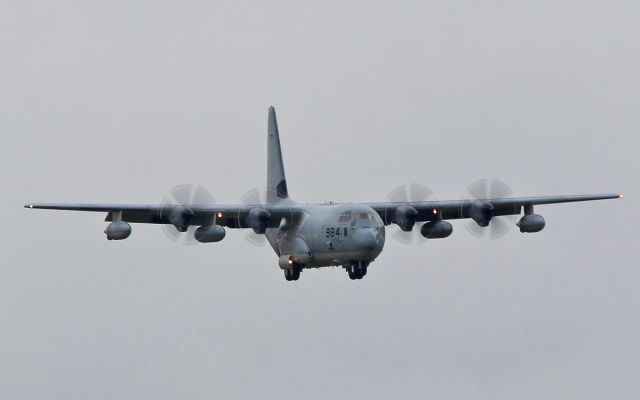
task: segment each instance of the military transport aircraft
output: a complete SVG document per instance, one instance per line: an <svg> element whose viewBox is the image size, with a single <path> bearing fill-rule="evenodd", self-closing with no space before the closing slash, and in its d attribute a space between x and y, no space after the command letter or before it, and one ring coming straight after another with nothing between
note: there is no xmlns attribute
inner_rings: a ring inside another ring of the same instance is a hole
<svg viewBox="0 0 640 400"><path fill-rule="evenodd" d="M271 106L268 113L267 204L239 205L187 205L67 204L33 203L24 207L34 209L44 209L107 212L105 233L108 240L121 240L129 237L132 230L130 223L172 224L179 232L186 232L190 226L199 226L194 232L195 240L205 243L221 241L225 236L225 228L249 228L265 236L279 258L279 265L288 281L298 280L303 269L330 266L343 266L351 279L361 279L366 275L369 265L382 252L385 241L385 225L395 224L408 233L420 221L420 234L429 239L447 238L454 228L445 220L470 218L481 227L488 227L493 217L524 214L516 224L523 233L539 232L545 227L545 219L534 211L535 205L621 198L619 194L602 194L509 198L471 199L444 201L423 201L329 204L300 204L290 199L286 181L275 111Z"/></svg>

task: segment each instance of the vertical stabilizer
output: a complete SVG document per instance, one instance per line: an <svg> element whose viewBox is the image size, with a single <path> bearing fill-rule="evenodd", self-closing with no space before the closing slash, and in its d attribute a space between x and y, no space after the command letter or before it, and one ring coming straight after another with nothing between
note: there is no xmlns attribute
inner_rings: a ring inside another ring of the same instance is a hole
<svg viewBox="0 0 640 400"><path fill-rule="evenodd" d="M270 106L268 116L268 144L267 148L268 152L267 159L267 203L275 203L281 200L288 198L288 194L281 149L275 110L273 106Z"/></svg>

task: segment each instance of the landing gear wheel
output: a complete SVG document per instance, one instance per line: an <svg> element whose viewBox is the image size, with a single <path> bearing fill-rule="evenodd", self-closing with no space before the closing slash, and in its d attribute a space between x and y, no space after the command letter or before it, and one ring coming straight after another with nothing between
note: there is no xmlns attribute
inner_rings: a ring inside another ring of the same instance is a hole
<svg viewBox="0 0 640 400"><path fill-rule="evenodd" d="M354 280L361 279L365 276L367 272L368 262L360 262L354 261L346 268L350 279Z"/></svg>
<svg viewBox="0 0 640 400"><path fill-rule="evenodd" d="M297 265L295 265L290 268L284 270L285 279L288 281L295 281L299 279L301 273L302 267Z"/></svg>

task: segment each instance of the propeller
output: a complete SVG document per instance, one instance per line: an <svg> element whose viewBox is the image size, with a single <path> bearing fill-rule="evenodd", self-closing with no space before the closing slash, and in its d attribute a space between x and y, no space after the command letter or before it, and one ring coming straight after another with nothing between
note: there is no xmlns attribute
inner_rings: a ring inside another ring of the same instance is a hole
<svg viewBox="0 0 640 400"><path fill-rule="evenodd" d="M390 202L419 202L428 200L433 193L429 188L423 185L414 183L399 186L390 192L387 198ZM401 243L410 244L414 242L422 243L428 240L420 234L420 229L414 226L414 230L407 232L403 231L400 227L394 224L390 229L391 235Z"/></svg>
<svg viewBox="0 0 640 400"><path fill-rule="evenodd" d="M192 184L183 184L171 188L161 203L160 216L169 219L171 223L163 225L164 232L170 239L185 245L189 245L198 243L194 237L194 232L198 227L189 224L194 212L190 209L194 206L210 206L215 204L214 198L206 189L201 186Z"/></svg>
<svg viewBox="0 0 640 400"><path fill-rule="evenodd" d="M253 188L242 196L240 200L241 204L246 205L265 205L267 201L267 188ZM246 229L244 235L244 239L248 242L256 246L260 247L265 246L266 242L267 242L264 234L260 234L256 233L251 229Z"/></svg>
<svg viewBox="0 0 640 400"><path fill-rule="evenodd" d="M511 197L514 193L509 186L500 180L494 179L483 179L475 182L467 187L467 196L464 198L470 198L471 201L476 200ZM491 218L488 223L488 226L484 227L479 226L477 222L473 221L469 221L465 226L470 233L479 238L486 239L497 239L505 235L509 230L515 221L515 216L501 216Z"/></svg>

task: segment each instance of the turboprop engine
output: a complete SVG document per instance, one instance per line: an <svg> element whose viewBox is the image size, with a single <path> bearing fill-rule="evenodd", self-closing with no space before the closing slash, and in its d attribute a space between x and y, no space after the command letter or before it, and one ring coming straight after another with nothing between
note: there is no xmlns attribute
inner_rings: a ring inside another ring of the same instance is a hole
<svg viewBox="0 0 640 400"><path fill-rule="evenodd" d="M397 207L394 215L393 222L397 224L402 230L406 232L411 231L415 224L418 213L416 209L410 206L406 205L402 205Z"/></svg>
<svg viewBox="0 0 640 400"><path fill-rule="evenodd" d="M271 215L268 211L262 208L257 207L250 210L246 218L246 223L249 227L253 229L256 234L264 234Z"/></svg>
<svg viewBox="0 0 640 400"><path fill-rule="evenodd" d="M181 232L185 232L188 228L194 213L192 209L182 206L176 206L170 211L168 218L169 222L175 226L177 230Z"/></svg>
<svg viewBox="0 0 640 400"><path fill-rule="evenodd" d="M493 216L494 211L494 207L491 203L484 201L476 201L472 203L469 211L469 215L479 226L484 227L488 227L489 223Z"/></svg>

